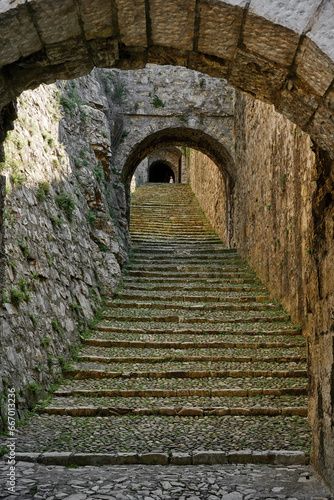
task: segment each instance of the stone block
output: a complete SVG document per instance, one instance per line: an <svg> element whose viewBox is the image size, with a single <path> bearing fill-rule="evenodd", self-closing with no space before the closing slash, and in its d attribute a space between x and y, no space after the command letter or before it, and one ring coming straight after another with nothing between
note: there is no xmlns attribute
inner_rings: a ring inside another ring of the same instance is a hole
<svg viewBox="0 0 334 500"><path fill-rule="evenodd" d="M100 38L107 38L116 34L115 24L117 19L116 14L113 10L113 4L112 0L79 0L81 18L83 22L86 40L90 40L95 37Z"/></svg>
<svg viewBox="0 0 334 500"><path fill-rule="evenodd" d="M255 97L267 102L271 103L275 100L278 91L281 87L287 75L287 69L278 67L276 64L266 61L258 56L238 50L236 55L228 82L232 85L239 89L250 93Z"/></svg>
<svg viewBox="0 0 334 500"><path fill-rule="evenodd" d="M308 409L307 408L299 407L289 407L285 408L282 408L282 415L298 415L300 416L307 417L308 411Z"/></svg>
<svg viewBox="0 0 334 500"><path fill-rule="evenodd" d="M270 0L270 3L266 0L252 0L250 3L249 13L250 12L263 17L274 24L283 26L297 33L303 33L315 13L320 2L316 1L315 2L307 0L296 0L293 2L287 2L279 0Z"/></svg>
<svg viewBox="0 0 334 500"><path fill-rule="evenodd" d="M278 450L271 450L271 454L275 455L274 456L274 462L275 464L284 465L304 465L306 462L306 458L304 452L300 451Z"/></svg>
<svg viewBox="0 0 334 500"><path fill-rule="evenodd" d="M117 464L120 465L124 465L137 464L140 462L139 459L138 455L135 453L118 453L117 456Z"/></svg>
<svg viewBox="0 0 334 500"><path fill-rule="evenodd" d="M334 114L332 110L325 107L321 106L315 113L311 123L307 125L304 130L311 135L311 137L315 140L317 144L325 150L334 152L334 137L332 132L334 125Z"/></svg>
<svg viewBox="0 0 334 500"><path fill-rule="evenodd" d="M317 45L317 47L333 61L334 59L334 47L333 43L334 31L333 19L334 13L334 6L332 2L323 2L323 3L317 17L311 27L311 30L307 32L307 36Z"/></svg>
<svg viewBox="0 0 334 500"><path fill-rule="evenodd" d="M302 85L299 81L290 81L291 90L287 89L281 91L278 96L276 102L276 109L292 121L302 127L306 125L317 108L318 104L317 97L311 92L305 92L305 85Z"/></svg>
<svg viewBox="0 0 334 500"><path fill-rule="evenodd" d="M193 50L193 45L196 0L190 0L186 2L183 0L170 0L167 2L164 0L150 0L150 14L152 29L152 41L154 45L172 47L183 50Z"/></svg>
<svg viewBox="0 0 334 500"><path fill-rule="evenodd" d="M239 6L231 5L227 5L227 3L216 0L205 0L200 3L200 24L199 33L198 50L203 53L229 59L233 57L239 39L243 16L243 9Z"/></svg>
<svg viewBox="0 0 334 500"><path fill-rule="evenodd" d="M172 453L171 460L171 464L176 465L191 465L192 463L192 458L190 454L186 453Z"/></svg>
<svg viewBox="0 0 334 500"><path fill-rule="evenodd" d="M212 411L212 414L219 416L231 415L231 412L230 408L218 407Z"/></svg>
<svg viewBox="0 0 334 500"><path fill-rule="evenodd" d="M26 7L24 5L20 5L16 8L8 9L4 10L4 6L8 6L7 2L3 2L5 4L0 6L0 63L0 67L18 60L19 58L27 56L42 49L43 46Z"/></svg>
<svg viewBox="0 0 334 500"><path fill-rule="evenodd" d="M167 453L152 452L148 453L142 454L139 457L140 462L147 465L168 465L169 461L169 458Z"/></svg>
<svg viewBox="0 0 334 500"><path fill-rule="evenodd" d="M48 0L31 0L29 5L33 12L35 20L36 20L41 38L46 45L54 44L58 44L63 41L77 38L81 35L81 31L75 3L73 0L54 0L51 2Z"/></svg>
<svg viewBox="0 0 334 500"><path fill-rule="evenodd" d="M263 57L280 65L287 67L292 64L299 41L299 36L290 29L282 27L252 13L248 13L243 32L243 43L247 49Z"/></svg>
<svg viewBox="0 0 334 500"><path fill-rule="evenodd" d="M190 407L185 407L178 411L178 416L202 416L203 414L203 410L202 408Z"/></svg>
<svg viewBox="0 0 334 500"><path fill-rule="evenodd" d="M226 78L229 69L228 62L224 59L220 59L212 58L208 55L191 52L188 58L188 62L186 65L189 69L193 69L200 72L205 73L211 76L219 78Z"/></svg>
<svg viewBox="0 0 334 500"><path fill-rule="evenodd" d="M265 464L268 463L272 463L273 459L273 455L269 455L268 452L264 451L253 451L252 454L252 463L256 464L257 463L261 463Z"/></svg>
<svg viewBox="0 0 334 500"><path fill-rule="evenodd" d="M174 407L164 407L159 409L159 414L161 415L174 416L176 415L176 411Z"/></svg>
<svg viewBox="0 0 334 500"><path fill-rule="evenodd" d="M59 44L48 47L46 47L46 53L49 60L51 64L59 64L68 61L75 61L82 58L88 57L87 47L82 39L78 38L78 39L69 40L64 43Z"/></svg>
<svg viewBox="0 0 334 500"><path fill-rule="evenodd" d="M45 465L50 465L67 466L70 462L70 458L72 454L71 452L48 452L41 454L37 459L38 463L42 463Z"/></svg>
<svg viewBox="0 0 334 500"><path fill-rule="evenodd" d="M116 0L118 16L118 21L120 32L122 42L127 46L133 47L136 46L147 46L146 27L146 23L145 0Z"/></svg>
<svg viewBox="0 0 334 500"><path fill-rule="evenodd" d="M26 452L18 452L15 454L15 458L16 462L22 461L25 462L37 462L41 454L40 453Z"/></svg>
<svg viewBox="0 0 334 500"><path fill-rule="evenodd" d="M112 454L94 453L74 453L70 458L69 462L74 465L83 466L113 465L117 464L117 456Z"/></svg>
<svg viewBox="0 0 334 500"><path fill-rule="evenodd" d="M296 74L299 78L310 86L318 95L322 96L328 88L333 80L334 70L334 62L318 48L314 42L307 37L305 37L297 53L295 61L296 69Z"/></svg>
<svg viewBox="0 0 334 500"><path fill-rule="evenodd" d="M237 463L242 464L253 463L252 451L250 450L239 450L237 451L233 451L228 453L228 463Z"/></svg>
<svg viewBox="0 0 334 500"><path fill-rule="evenodd" d="M197 451L193 452L193 458L192 456L193 465L205 465L228 464L228 455L222 451L209 450L207 451Z"/></svg>

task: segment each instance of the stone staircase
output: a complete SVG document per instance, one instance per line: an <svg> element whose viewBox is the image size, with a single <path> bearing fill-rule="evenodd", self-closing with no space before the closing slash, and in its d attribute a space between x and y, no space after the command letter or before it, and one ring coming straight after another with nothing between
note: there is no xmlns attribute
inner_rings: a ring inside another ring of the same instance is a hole
<svg viewBox="0 0 334 500"><path fill-rule="evenodd" d="M307 424L307 377L305 340L284 311L272 299L265 288L234 249L226 249L210 226L189 187L185 185L149 184L138 189L133 196L131 209L132 259L125 272L123 285L112 300L108 301L103 320L99 323L91 337L85 340L76 361L65 372L66 379L54 394L52 402L22 428L17 450L23 452L63 452L70 462L81 456L81 462L90 463L89 456L107 454L112 463L195 463L250 462L303 463L309 450L310 434Z"/></svg>

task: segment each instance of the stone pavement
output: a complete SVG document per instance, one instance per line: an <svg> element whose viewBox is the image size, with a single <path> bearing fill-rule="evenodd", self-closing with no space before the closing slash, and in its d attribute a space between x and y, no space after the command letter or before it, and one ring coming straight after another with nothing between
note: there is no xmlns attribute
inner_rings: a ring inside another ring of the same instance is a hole
<svg viewBox="0 0 334 500"><path fill-rule="evenodd" d="M136 190L132 198L131 215L131 229L133 257L124 276L123 285L113 300L109 300L103 318L88 338L83 338L83 343L73 362L64 369L64 379L51 400L39 407L39 413L17 427L16 451L27 453L105 453L110 455L109 461L98 465L142 464L147 453L158 452L160 456L144 463L152 465L170 463L175 465L241 463L262 463L288 465L307 463L310 447L310 431L307 421L307 380L305 339L234 249L225 248L206 219L188 185L148 184ZM200 451L212 451L215 462L200 462L191 457ZM120 462L116 455L132 453L132 461ZM175 453L187 454L187 461L176 462ZM96 464L88 461L74 463L79 466ZM243 458L232 456L244 450ZM291 462L291 452L296 453L295 460ZM59 461L51 465L69 465ZM226 461L225 453L233 454ZM281 456L276 460L275 449Z"/></svg>
<svg viewBox="0 0 334 500"><path fill-rule="evenodd" d="M200 500L204 499L213 500L219 499L228 500L277 500L281 499L294 500L321 500L333 498L317 474L308 466L291 466L239 465L178 467L174 466L115 466L68 468L60 466L46 466L34 463L20 462L16 463L16 482L15 493L11 493L7 490L8 484L6 475L8 466L0 462L0 499L17 498L21 500L41 499L54 500L58 499L67 500L118 500L135 499L148 500L161 499Z"/></svg>

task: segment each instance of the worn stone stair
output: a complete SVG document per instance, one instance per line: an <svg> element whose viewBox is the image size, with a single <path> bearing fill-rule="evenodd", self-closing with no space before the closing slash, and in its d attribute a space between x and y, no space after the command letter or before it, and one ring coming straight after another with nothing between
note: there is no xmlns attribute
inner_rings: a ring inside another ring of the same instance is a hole
<svg viewBox="0 0 334 500"><path fill-rule="evenodd" d="M123 285L112 299L107 301L103 320L97 325L90 338L85 338L76 360L64 372L65 380L37 418L40 427L49 429L45 438L36 439L36 430L25 431L31 438L31 446L19 444L19 451L51 451L119 454L122 464L126 453L132 456L129 463L144 461L143 456L152 453L152 463L177 463L177 456L190 456L183 463L195 463L193 458L199 451L205 463L220 463L222 455L229 454L229 460L273 462L278 455L281 463L303 462L309 450L310 434L307 425L307 371L305 341L301 333L234 249L225 248L206 219L188 185L148 184L136 190L132 198L131 212L132 258L124 275Z"/></svg>

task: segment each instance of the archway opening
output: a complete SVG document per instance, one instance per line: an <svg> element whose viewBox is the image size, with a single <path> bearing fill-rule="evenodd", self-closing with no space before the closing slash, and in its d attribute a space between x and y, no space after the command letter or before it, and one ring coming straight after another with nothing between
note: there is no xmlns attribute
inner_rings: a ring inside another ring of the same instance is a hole
<svg viewBox="0 0 334 500"><path fill-rule="evenodd" d="M175 180L175 176L173 171L165 162L157 161L150 165L149 172L149 177L148 181L154 183L166 183L170 182L171 177L172 179L174 184Z"/></svg>

